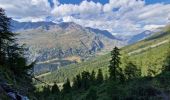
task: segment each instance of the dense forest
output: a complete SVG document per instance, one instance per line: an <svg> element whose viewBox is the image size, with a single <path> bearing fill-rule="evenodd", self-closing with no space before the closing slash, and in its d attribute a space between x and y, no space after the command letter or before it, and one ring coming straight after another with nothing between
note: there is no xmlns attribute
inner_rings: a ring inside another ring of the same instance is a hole
<svg viewBox="0 0 170 100"><path fill-rule="evenodd" d="M120 49L116 47L108 54L93 60L84 62L76 65L71 65L66 68L53 72L52 74L41 77L34 77L32 70L35 62L28 65L24 56L24 46L17 44L15 36L17 35L9 30L11 29L10 21L11 19L6 16L4 10L0 8L0 100L11 100L12 97L15 100L22 100L22 97L25 97L25 100L90 100L166 100L170 99L170 45L168 41L166 44L160 45L154 45L154 43L158 43L163 40L169 39L170 29L166 30L163 35L157 34L145 40L140 42ZM137 51L133 51L137 48L141 48L144 47L146 48ZM60 82L64 82L60 87L58 83L62 83ZM58 71L61 71L59 76ZM13 96L9 94L12 92ZM149 48L146 47L151 45ZM74 70L69 70L72 68Z"/></svg>

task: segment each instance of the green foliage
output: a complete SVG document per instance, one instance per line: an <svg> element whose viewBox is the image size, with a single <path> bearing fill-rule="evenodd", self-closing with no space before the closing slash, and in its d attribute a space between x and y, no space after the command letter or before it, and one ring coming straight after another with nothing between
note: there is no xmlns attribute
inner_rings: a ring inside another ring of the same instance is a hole
<svg viewBox="0 0 170 100"><path fill-rule="evenodd" d="M141 74L139 69L138 69L136 65L135 66L132 62L128 62L124 70L119 71L122 77L124 77L124 74L127 78L127 81L122 82L121 81L123 78L119 78L119 80L110 80L110 79L106 81L101 84L96 85L89 81L94 78L95 75L93 70L92 73L90 73L85 71L75 77L75 81L73 81L73 87L79 84L81 88L76 88L76 90L71 88L68 91L70 92L63 92L62 96L56 100L160 100L164 99L168 97L169 93L165 91L170 91L170 85L169 87L170 81L170 75L168 71L162 73L157 76L153 77L140 77ZM102 73L100 69L99 69L98 74L96 78L95 80L97 80L100 73ZM49 97L51 97L55 98L57 96L49 95ZM47 98L44 100L48 100L48 95ZM68 83L67 81L65 84ZM90 77L94 76L93 77L93 78ZM63 88L62 92L64 90ZM79 79L79 83L78 81Z"/></svg>
<svg viewBox="0 0 170 100"><path fill-rule="evenodd" d="M86 100L97 100L97 90L93 87L91 88L90 88L86 96Z"/></svg>
<svg viewBox="0 0 170 100"><path fill-rule="evenodd" d="M109 67L110 79L117 80L117 76L120 70L119 68L121 67L119 66L121 62L120 61L120 55L119 50L116 46L111 52L111 58Z"/></svg>
<svg viewBox="0 0 170 100"><path fill-rule="evenodd" d="M163 35L159 36L159 33L156 38L151 38L129 46L122 48L120 52L125 55L119 57L124 58L116 62L122 62L121 64L119 63L116 74L116 80L111 80L107 78L100 84L95 84L91 81L93 80L97 81L98 74L95 75L98 69L101 69L104 75L108 76L109 71L108 67L110 58L113 58L110 54L95 58L85 62L77 64L73 64L54 72L50 75L45 76L44 80L48 79L47 83L55 80L49 80L53 75L58 77L59 82L65 78L69 77L73 82L73 87L71 88L71 92L62 94L62 98L56 100L88 100L92 99L101 100L163 100L167 98L170 94L170 78L169 70L162 71L162 66L167 64L169 61L167 56L167 52L169 45L165 40L170 39L169 32ZM158 44L163 42L161 41L165 41L160 45L156 45ZM113 60L119 58L114 58ZM73 75L76 74L77 76ZM126 77L126 82L125 80Z"/></svg>
<svg viewBox="0 0 170 100"><path fill-rule="evenodd" d="M96 80L98 84L101 84L103 81L104 80L102 70L100 69L98 69L98 72Z"/></svg>
<svg viewBox="0 0 170 100"><path fill-rule="evenodd" d="M131 79L138 78L141 76L141 70L137 68L137 66L131 62L129 62L126 66L124 70L125 74L127 79Z"/></svg>
<svg viewBox="0 0 170 100"><path fill-rule="evenodd" d="M82 88L86 90L90 87L90 73L85 71L83 71L82 74Z"/></svg>
<svg viewBox="0 0 170 100"><path fill-rule="evenodd" d="M54 94L59 94L60 92L60 91L58 86L55 82L51 89L51 92Z"/></svg>
<svg viewBox="0 0 170 100"><path fill-rule="evenodd" d="M91 84L94 84L92 85L96 84L96 74L94 70L93 70L90 76L90 80ZM99 75L98 74L98 76L99 76Z"/></svg>
<svg viewBox="0 0 170 100"><path fill-rule="evenodd" d="M165 59L163 67L164 67L164 71L170 71L170 47L169 47L166 59Z"/></svg>
<svg viewBox="0 0 170 100"><path fill-rule="evenodd" d="M16 34L12 32L11 31L11 19L9 18L5 15L5 11L1 8L0 9L0 72L1 76L0 77L0 81L3 83L7 83L12 85L11 88L15 88L16 91L21 92L25 94L30 95L31 93L29 92L34 90L34 88L32 84L32 70L34 63L27 65L26 59L24 57L24 47L19 45L16 41L15 38Z"/></svg>
<svg viewBox="0 0 170 100"><path fill-rule="evenodd" d="M156 35L165 34L158 37L160 38L154 39L144 40L134 44L126 46L122 48L121 47L120 53L122 54L121 57L122 58L121 60L122 64L119 65L122 67L122 71L125 67L127 62L126 60L132 61L137 66L141 69L141 75L143 76L147 76L148 74L148 69L151 70L152 70L156 73L151 76L159 75L157 74L161 73L162 66L165 60L165 58L167 55L167 51L169 47L169 42L168 44L167 40L170 40L170 32L168 33L161 33L163 32L159 33ZM102 56L98 56L93 59L90 59L81 63L73 64L67 66L61 67L53 72L50 73L52 74L45 75L42 77L40 77L40 79L46 82L51 83L55 82L60 83L64 82L66 78L69 78L71 80L78 74L79 74L84 71L92 72L90 71L94 70L97 74L98 69L100 68L103 72L103 74L109 77L108 67L109 65L110 57L111 59L110 53L107 54ZM159 45L155 45L162 43L163 41L163 44ZM136 51L138 52L133 52Z"/></svg>
<svg viewBox="0 0 170 100"><path fill-rule="evenodd" d="M8 55L8 51L7 49L11 46L14 41L14 35L10 30L10 18L9 18L5 15L5 11L1 8L0 9L0 23L1 21L0 26L0 64L2 65L6 65L8 60L9 60Z"/></svg>
<svg viewBox="0 0 170 100"><path fill-rule="evenodd" d="M66 82L66 83L63 84L63 88L62 92L65 93L69 93L71 90L70 80L68 78Z"/></svg>
<svg viewBox="0 0 170 100"><path fill-rule="evenodd" d="M81 76L80 75L76 75L76 76L73 80L73 89L76 89L74 90L80 89L82 85L81 84Z"/></svg>

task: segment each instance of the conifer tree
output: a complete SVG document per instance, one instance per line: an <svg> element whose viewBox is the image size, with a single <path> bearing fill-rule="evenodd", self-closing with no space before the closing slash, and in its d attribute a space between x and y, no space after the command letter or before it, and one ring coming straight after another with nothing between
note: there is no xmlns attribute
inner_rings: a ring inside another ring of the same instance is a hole
<svg viewBox="0 0 170 100"><path fill-rule="evenodd" d="M87 89L90 87L90 73L86 71L83 71L82 74L82 81L81 85L82 83L82 88L86 90Z"/></svg>
<svg viewBox="0 0 170 100"><path fill-rule="evenodd" d="M76 89L80 89L81 87L81 80L82 82L81 77L80 75L76 75L76 76L73 80L73 88Z"/></svg>
<svg viewBox="0 0 170 100"><path fill-rule="evenodd" d="M96 74L94 70L93 70L91 74L90 75L90 81L93 86L96 82Z"/></svg>
<svg viewBox="0 0 170 100"><path fill-rule="evenodd" d="M119 73L120 66L119 66L121 62L120 61L120 55L119 50L116 46L111 52L111 58L109 67L110 79L115 80L117 79L117 73Z"/></svg>
<svg viewBox="0 0 170 100"><path fill-rule="evenodd" d="M127 62L129 63L126 65L124 72L125 71L126 78L129 79L137 78L141 76L141 72L140 69L138 69L136 65L131 62Z"/></svg>
<svg viewBox="0 0 170 100"><path fill-rule="evenodd" d="M103 74L101 69L98 69L97 79L97 83L100 84L103 82Z"/></svg>
<svg viewBox="0 0 170 100"><path fill-rule="evenodd" d="M51 91L54 95L55 92L55 94L59 94L60 91L58 86L55 82L54 85L52 87Z"/></svg>
<svg viewBox="0 0 170 100"><path fill-rule="evenodd" d="M68 78L66 82L66 83L63 84L63 93L69 93L71 90L70 80Z"/></svg>
<svg viewBox="0 0 170 100"><path fill-rule="evenodd" d="M10 20L12 20L5 15L5 11L1 8L0 9L0 65L5 65L3 64L7 63L7 48L9 45L10 44L14 42L14 38L15 34L10 31L11 26L10 24Z"/></svg>

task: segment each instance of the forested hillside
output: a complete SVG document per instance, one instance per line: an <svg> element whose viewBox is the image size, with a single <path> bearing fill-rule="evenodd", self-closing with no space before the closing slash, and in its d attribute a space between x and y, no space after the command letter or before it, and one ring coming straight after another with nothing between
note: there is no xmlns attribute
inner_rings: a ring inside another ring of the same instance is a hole
<svg viewBox="0 0 170 100"><path fill-rule="evenodd" d="M156 33L150 37L142 41L120 49L120 50L116 47L112 50L110 54L105 55L79 64L74 64L65 68L46 74L36 77L47 83L44 85L37 83L37 98L44 100L50 99L59 100L169 100L170 98L170 55L170 42L169 44L170 36L170 30L169 26L162 30L162 32Z"/></svg>
<svg viewBox="0 0 170 100"><path fill-rule="evenodd" d="M134 60L129 59L124 62L120 62L124 60L122 59L120 55L120 51L116 46L111 53L111 54L109 62L107 67L107 75L103 73L103 70L99 68L94 68L98 71L93 71L91 72L87 71L83 71L75 76L74 77L71 81L70 81L67 77L65 82L63 84L61 88L59 84L58 85L55 81L54 84L47 84L43 86L42 87L38 86L37 91L37 98L44 100L50 99L59 100L169 100L170 96L170 62L170 49L169 44L166 50L164 49L166 51L165 56L161 57L162 61L162 63L158 64L161 68L157 68L157 64L153 65L150 63L151 67L147 68L146 76L141 72L145 70L141 69L143 68L138 66ZM157 51L153 49L155 54ZM160 47L155 49L160 49L161 51ZM138 60L140 59L135 59ZM145 63L147 62L146 60Z"/></svg>
<svg viewBox="0 0 170 100"><path fill-rule="evenodd" d="M147 73L148 69L150 70L154 70L154 72L153 76L159 74L160 72L159 68L160 69L161 68L166 55L167 55L167 49L169 48L170 32L169 33L170 29L168 25L167 27L163 28L161 32L157 33L155 33L150 37L137 43L121 48L121 54L122 60L121 58L122 65L120 66L124 67L126 62L131 61L135 63L142 71L142 76L147 76L148 72ZM68 78L72 80L74 76L85 70L85 71L89 71L91 72L93 70L97 71L99 67L100 68L103 70L104 74L107 74L108 72L108 68L110 58L110 54L107 54L107 55L96 57L98 58L91 59L87 61L77 64L73 64L69 65L64 68L62 68L51 73L45 74L40 76L36 76L38 77L42 80L48 83L55 82L61 83L63 82Z"/></svg>

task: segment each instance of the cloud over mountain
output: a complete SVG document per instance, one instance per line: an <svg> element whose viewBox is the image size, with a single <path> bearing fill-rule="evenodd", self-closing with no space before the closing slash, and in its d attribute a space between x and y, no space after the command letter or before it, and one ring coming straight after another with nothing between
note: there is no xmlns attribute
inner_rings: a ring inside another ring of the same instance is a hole
<svg viewBox="0 0 170 100"><path fill-rule="evenodd" d="M170 14L170 4L158 3L152 4L148 4L143 0L110 0L107 4L103 4L99 2L88 1L84 0L79 4L61 4L59 1L55 0L4 0L0 0L0 7L4 8L9 16L21 21L40 21L45 20L50 17L52 21L56 22L60 21L69 22L74 22L84 26L108 30L114 34L120 34L126 35L138 33L150 28L154 26L161 26L167 24L169 20Z"/></svg>

